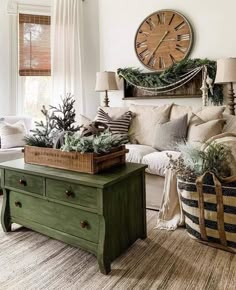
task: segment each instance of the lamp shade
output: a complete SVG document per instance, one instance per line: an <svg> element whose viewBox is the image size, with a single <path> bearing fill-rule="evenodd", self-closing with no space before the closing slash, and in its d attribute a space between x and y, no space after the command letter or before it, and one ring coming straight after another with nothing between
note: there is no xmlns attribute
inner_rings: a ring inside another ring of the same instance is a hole
<svg viewBox="0 0 236 290"><path fill-rule="evenodd" d="M225 59L219 59L217 62L217 71L216 76L215 83L221 84L228 83L236 83L236 58L229 58Z"/></svg>
<svg viewBox="0 0 236 290"><path fill-rule="evenodd" d="M115 72L97 72L96 77L96 84L95 91L103 91L118 90L118 88L116 80L116 76Z"/></svg>

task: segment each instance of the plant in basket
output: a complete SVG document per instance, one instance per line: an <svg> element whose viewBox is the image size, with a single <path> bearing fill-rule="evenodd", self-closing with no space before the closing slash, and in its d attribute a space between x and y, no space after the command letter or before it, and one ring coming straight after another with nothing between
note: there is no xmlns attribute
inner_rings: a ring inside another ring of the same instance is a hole
<svg viewBox="0 0 236 290"><path fill-rule="evenodd" d="M201 148L196 147L189 144L182 144L178 146L181 153L180 157L176 160L169 154L170 162L169 168L176 173L178 181L178 191L180 196L183 212L185 216L185 222L187 230L190 236L206 244L226 250L235 253L236 251L236 162L231 150L228 146L215 142L205 145Z"/></svg>

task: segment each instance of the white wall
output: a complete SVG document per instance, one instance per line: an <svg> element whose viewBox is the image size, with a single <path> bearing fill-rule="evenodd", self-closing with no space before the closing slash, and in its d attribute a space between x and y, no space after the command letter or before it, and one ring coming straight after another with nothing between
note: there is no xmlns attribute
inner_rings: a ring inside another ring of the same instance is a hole
<svg viewBox="0 0 236 290"><path fill-rule="evenodd" d="M1 58L0 73L0 116L9 114L13 113L11 109L10 102L10 17L7 15L6 10L6 5L7 1L5 0L0 0L0 54Z"/></svg>
<svg viewBox="0 0 236 290"><path fill-rule="evenodd" d="M137 28L146 16L160 9L174 9L184 14L191 22L194 30L195 42L190 58L202 58L217 59L223 57L236 57L236 35L235 31L236 23L235 17L236 5L236 0L229 0L225 1L219 0L193 0L189 1L183 0L99 0L100 6L100 58L101 70L111 70L115 71L120 67L142 67L135 54L134 47L134 39ZM124 92L120 91L115 93L109 93L111 100L110 106L121 106L130 102L121 100ZM198 106L201 106L201 98L196 99L173 99L175 103ZM157 104L169 102L171 100L156 100L144 100L132 101L132 103L146 104Z"/></svg>

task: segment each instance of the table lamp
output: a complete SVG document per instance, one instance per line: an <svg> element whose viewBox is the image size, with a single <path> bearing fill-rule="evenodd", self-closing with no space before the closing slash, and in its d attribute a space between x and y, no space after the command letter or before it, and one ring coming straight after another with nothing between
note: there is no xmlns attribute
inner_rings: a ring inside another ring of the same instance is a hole
<svg viewBox="0 0 236 290"><path fill-rule="evenodd" d="M97 72L96 77L96 84L95 91L101 92L104 91L105 93L104 101L104 105L105 107L109 107L109 104L108 91L118 90L118 88L116 80L116 76L115 72L108 72L104 71L106 72Z"/></svg>
<svg viewBox="0 0 236 290"><path fill-rule="evenodd" d="M236 106L235 100L235 96L233 87L233 83L236 83L236 58L228 58L224 59L219 59L217 62L217 70L215 82L217 84L228 84L230 85L229 92L229 99L228 103L229 109L231 115L235 115L235 104Z"/></svg>

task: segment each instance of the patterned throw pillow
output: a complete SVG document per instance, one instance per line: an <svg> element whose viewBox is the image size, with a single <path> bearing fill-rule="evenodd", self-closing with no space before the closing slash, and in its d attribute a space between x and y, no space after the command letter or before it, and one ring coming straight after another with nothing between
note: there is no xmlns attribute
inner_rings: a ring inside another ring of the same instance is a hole
<svg viewBox="0 0 236 290"><path fill-rule="evenodd" d="M131 111L129 111L123 114L123 115L116 119L112 119L103 109L99 108L97 113L96 120L97 121L105 123L113 134L126 135L127 137L127 142L129 141L128 134L128 132L133 115Z"/></svg>

